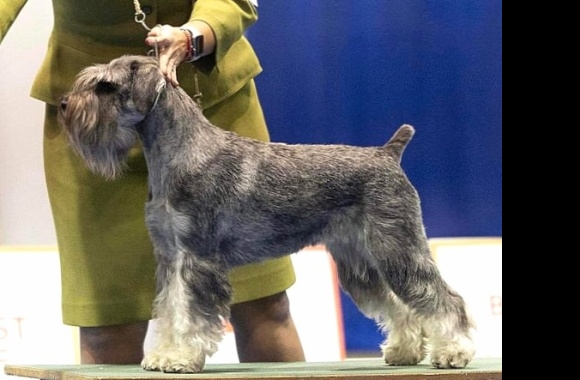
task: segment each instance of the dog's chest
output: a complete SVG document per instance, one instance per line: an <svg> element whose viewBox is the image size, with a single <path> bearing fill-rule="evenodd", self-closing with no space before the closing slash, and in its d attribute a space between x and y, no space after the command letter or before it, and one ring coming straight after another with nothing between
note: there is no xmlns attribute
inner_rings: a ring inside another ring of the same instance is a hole
<svg viewBox="0 0 580 380"><path fill-rule="evenodd" d="M178 228L179 218L174 210L169 206L167 202L154 200L150 200L146 206L146 222L152 239L157 246L161 246L173 252L176 247L175 233Z"/></svg>

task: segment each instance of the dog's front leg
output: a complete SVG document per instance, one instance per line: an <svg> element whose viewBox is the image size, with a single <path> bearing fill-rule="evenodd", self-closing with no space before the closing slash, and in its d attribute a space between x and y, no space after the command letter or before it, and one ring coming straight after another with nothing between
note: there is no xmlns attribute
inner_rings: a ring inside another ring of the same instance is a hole
<svg viewBox="0 0 580 380"><path fill-rule="evenodd" d="M178 251L171 263L162 257L158 258L158 293L154 306L154 314L157 324L156 338L153 350L146 352L142 365L144 369L178 373L197 373L203 369L206 357L216 352L218 343L222 340L224 331L224 320L229 318L229 308L231 297L231 288L228 281L227 272L220 265L201 259L190 252Z"/></svg>

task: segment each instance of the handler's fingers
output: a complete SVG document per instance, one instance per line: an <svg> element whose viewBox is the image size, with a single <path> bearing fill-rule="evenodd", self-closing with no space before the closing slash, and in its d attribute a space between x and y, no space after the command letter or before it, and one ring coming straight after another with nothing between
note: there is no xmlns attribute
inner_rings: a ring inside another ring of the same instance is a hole
<svg viewBox="0 0 580 380"><path fill-rule="evenodd" d="M145 40L145 43L149 46L154 46L155 44L159 44L161 39L160 37L162 29L162 25L157 25L154 27L149 31Z"/></svg>
<svg viewBox="0 0 580 380"><path fill-rule="evenodd" d="M171 75L170 81L172 85L176 87L180 85L179 84L177 77L177 66L176 64L173 68Z"/></svg>
<svg viewBox="0 0 580 380"><path fill-rule="evenodd" d="M169 25L163 25L152 28L145 41L150 46L156 47L158 54L160 69L166 80L174 86L178 86L177 73L177 67L183 60L187 53L186 38L180 29Z"/></svg>
<svg viewBox="0 0 580 380"><path fill-rule="evenodd" d="M178 86L179 84L177 78L177 67L180 61L179 56L175 51L173 54L162 52L159 57L159 61L160 69L166 80L174 86Z"/></svg>

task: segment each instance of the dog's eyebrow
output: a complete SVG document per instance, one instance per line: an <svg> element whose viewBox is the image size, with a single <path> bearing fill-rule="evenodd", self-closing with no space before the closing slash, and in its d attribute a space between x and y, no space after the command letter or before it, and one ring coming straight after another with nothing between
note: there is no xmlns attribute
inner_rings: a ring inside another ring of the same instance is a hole
<svg viewBox="0 0 580 380"><path fill-rule="evenodd" d="M117 90L114 84L108 81L101 81L96 84L95 91L98 94L105 94L114 92Z"/></svg>
<svg viewBox="0 0 580 380"><path fill-rule="evenodd" d="M130 63L130 70L129 79L131 82L132 83L134 82L134 78L139 67L139 66L138 62L134 61Z"/></svg>

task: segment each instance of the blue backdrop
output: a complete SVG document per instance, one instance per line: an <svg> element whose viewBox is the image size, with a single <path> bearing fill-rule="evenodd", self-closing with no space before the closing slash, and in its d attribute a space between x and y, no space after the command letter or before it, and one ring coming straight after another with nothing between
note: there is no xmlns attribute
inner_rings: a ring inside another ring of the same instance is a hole
<svg viewBox="0 0 580 380"><path fill-rule="evenodd" d="M416 128L416 134L406 150L402 164L421 196L428 237L479 236L502 236L502 1L498 0L295 0L284 1L261 0L259 4L259 21L248 32L265 70L257 79L261 98L273 141L293 143L342 143L366 146L383 144L402 123L410 123ZM347 351L376 350L382 339L374 323L363 317L344 293L342 297Z"/></svg>

